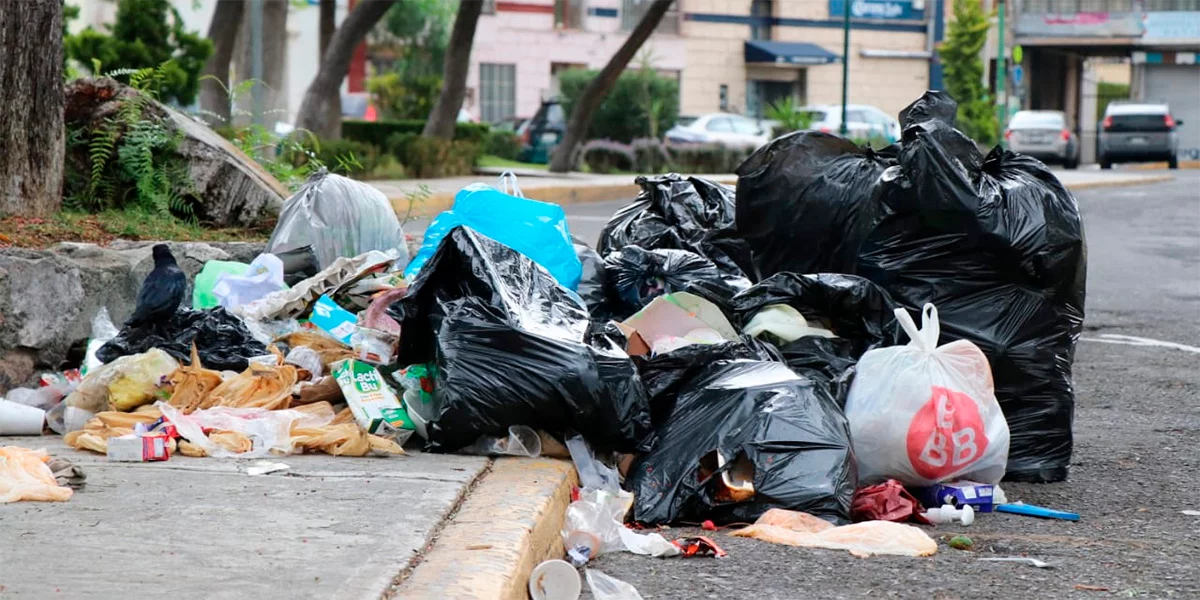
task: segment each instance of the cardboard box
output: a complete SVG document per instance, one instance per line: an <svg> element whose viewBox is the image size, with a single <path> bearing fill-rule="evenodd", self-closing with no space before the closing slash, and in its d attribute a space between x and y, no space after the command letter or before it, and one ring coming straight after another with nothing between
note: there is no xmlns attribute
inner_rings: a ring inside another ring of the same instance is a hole
<svg viewBox="0 0 1200 600"><path fill-rule="evenodd" d="M939 507L945 504L951 504L957 506L968 504L977 512L992 512L994 507L993 497L994 491L994 486L990 484L984 484L968 481L957 481L957 482L938 484L929 487L916 489L916 495L927 508Z"/></svg>
<svg viewBox="0 0 1200 600"><path fill-rule="evenodd" d="M310 322L336 339L347 345L350 345L351 337L357 328L357 316L353 313L342 308L338 305L327 295L322 295L313 306Z"/></svg>
<svg viewBox="0 0 1200 600"><path fill-rule="evenodd" d="M153 433L145 435L132 434L108 439L107 454L108 460L116 462L135 462L164 461L170 459L170 439L165 433Z"/></svg>
<svg viewBox="0 0 1200 600"><path fill-rule="evenodd" d="M394 438L401 444L408 438L415 429L415 425L393 391L388 386L379 372L371 364L355 359L347 359L335 365L333 374L357 422L368 432Z"/></svg>

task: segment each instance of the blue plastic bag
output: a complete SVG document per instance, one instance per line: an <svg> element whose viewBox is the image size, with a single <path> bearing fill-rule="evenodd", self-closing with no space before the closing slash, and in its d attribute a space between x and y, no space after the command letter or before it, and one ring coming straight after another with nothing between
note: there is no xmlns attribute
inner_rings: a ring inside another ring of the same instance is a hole
<svg viewBox="0 0 1200 600"><path fill-rule="evenodd" d="M563 286L572 291L576 291L582 276L582 266L575 252L563 209L557 205L519 197L520 191L513 183L513 195L483 184L473 184L459 191L456 195L453 208L438 215L427 229L422 246L405 271L406 277L413 278L433 255L444 237L457 226L464 225L519 252L547 270ZM507 189L505 174L501 176L501 185Z"/></svg>

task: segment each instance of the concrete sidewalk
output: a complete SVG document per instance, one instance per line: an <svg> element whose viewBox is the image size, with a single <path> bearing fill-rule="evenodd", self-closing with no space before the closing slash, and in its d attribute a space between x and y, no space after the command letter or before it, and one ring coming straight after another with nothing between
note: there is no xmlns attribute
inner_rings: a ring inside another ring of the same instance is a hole
<svg viewBox="0 0 1200 600"><path fill-rule="evenodd" d="M406 457L360 458L302 455L271 458L292 466L286 473L250 477L244 470L252 461L175 456L161 463L110 463L103 456L69 449L58 436L0 438L0 444L48 449L53 456L70 458L86 470L88 484L66 503L0 503L0 598L145 598L163 596L213 599L380 598L412 563L468 489L484 472L489 460L483 457L414 453Z"/></svg>
<svg viewBox="0 0 1200 600"><path fill-rule="evenodd" d="M563 205L590 202L602 202L633 198L640 190L632 175L595 175L580 173L518 177L522 191L527 197ZM410 207L409 197L419 194L423 186L429 193L410 209L413 216L432 216L451 207L456 193L468 185L481 182L495 185L497 177L491 173L465 177L422 180L388 180L367 182L386 194L399 214L408 214ZM1076 170L1055 169L1054 173L1068 188L1075 190L1113 186L1137 185L1171 180L1173 176L1167 173L1142 170L1101 170L1096 167ZM734 174L699 175L697 176L734 186L738 178Z"/></svg>

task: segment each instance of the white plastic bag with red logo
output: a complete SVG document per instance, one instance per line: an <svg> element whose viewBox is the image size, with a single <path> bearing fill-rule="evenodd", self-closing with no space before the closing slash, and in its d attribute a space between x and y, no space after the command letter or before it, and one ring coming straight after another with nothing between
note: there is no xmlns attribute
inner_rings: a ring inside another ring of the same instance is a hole
<svg viewBox="0 0 1200 600"><path fill-rule="evenodd" d="M991 484L998 483L1005 473L1009 444L1009 428L995 396L988 359L976 345L964 339L937 347L940 331L936 307L931 304L924 305L920 330L904 308L895 310L896 317L912 341L907 345L871 350L862 356L845 405L861 485L894 478L906 485L921 486L962 479Z"/></svg>

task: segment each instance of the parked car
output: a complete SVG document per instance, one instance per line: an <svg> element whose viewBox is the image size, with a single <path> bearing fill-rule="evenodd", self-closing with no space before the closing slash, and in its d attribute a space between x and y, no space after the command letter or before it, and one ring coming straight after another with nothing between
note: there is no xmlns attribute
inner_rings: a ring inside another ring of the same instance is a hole
<svg viewBox="0 0 1200 600"><path fill-rule="evenodd" d="M1144 162L1167 161L1170 169L1178 169L1178 136L1176 128L1183 125L1183 121L1174 119L1167 103L1110 103L1106 109L1098 139L1098 159L1102 169L1110 169L1115 162Z"/></svg>
<svg viewBox="0 0 1200 600"><path fill-rule="evenodd" d="M672 143L720 143L730 147L755 149L767 143L771 138L770 128L756 120L739 115L727 113L712 113L696 116L681 116L676 125L666 132L665 137L666 141Z"/></svg>
<svg viewBox="0 0 1200 600"><path fill-rule="evenodd" d="M848 137L859 139L883 139L890 143L898 141L901 135L901 128L898 121L880 109L869 105L847 104L846 110ZM798 108L811 119L809 129L836 134L841 134L841 104L836 105L809 105Z"/></svg>
<svg viewBox="0 0 1200 600"><path fill-rule="evenodd" d="M1024 110L1016 113L1010 121L1004 137L1010 150L1032 156L1044 162L1061 164L1068 169L1077 169L1080 158L1080 146L1077 136L1068 128L1065 114L1060 111Z"/></svg>
<svg viewBox="0 0 1200 600"><path fill-rule="evenodd" d="M517 160L523 162L541 164L547 164L553 150L561 140L565 132L566 126L566 113L558 100L552 99L543 102L533 117L517 132L521 139L522 147Z"/></svg>

